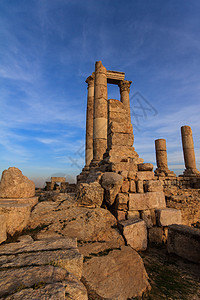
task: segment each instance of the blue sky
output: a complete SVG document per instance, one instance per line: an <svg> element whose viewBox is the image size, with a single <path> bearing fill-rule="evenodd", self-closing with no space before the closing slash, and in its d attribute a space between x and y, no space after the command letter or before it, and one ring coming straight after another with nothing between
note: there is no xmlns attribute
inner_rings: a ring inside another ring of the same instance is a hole
<svg viewBox="0 0 200 300"><path fill-rule="evenodd" d="M11 166L19 167L25 175L39 183L54 175L65 175L72 181L84 165L85 118L87 91L85 80L94 70L95 61L101 60L107 69L125 72L127 80L132 80L130 95L135 138L134 147L145 161L155 163L154 139L166 138L167 142L169 167L180 175L184 168L181 144L180 129L181 125L188 125L192 127L198 169L200 166L200 127L199 123L200 109L199 101L200 91L200 2L196 0L164 0L98 0L0 0L0 172ZM109 98L119 99L118 86L108 86Z"/></svg>

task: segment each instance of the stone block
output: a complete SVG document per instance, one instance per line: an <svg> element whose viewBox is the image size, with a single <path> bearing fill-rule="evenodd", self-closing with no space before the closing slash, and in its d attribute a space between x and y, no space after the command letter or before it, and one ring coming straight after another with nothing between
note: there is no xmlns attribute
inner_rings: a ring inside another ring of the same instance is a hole
<svg viewBox="0 0 200 300"><path fill-rule="evenodd" d="M140 216L140 212L138 211L130 211L130 209L127 213L127 219L129 220L130 219L134 219L138 218L139 220Z"/></svg>
<svg viewBox="0 0 200 300"><path fill-rule="evenodd" d="M0 244L6 240L7 239L6 226L6 220L5 216L1 214L0 217Z"/></svg>
<svg viewBox="0 0 200 300"><path fill-rule="evenodd" d="M28 224L30 216L31 209L31 205L24 203L17 203L17 201L0 201L0 214L5 216L6 222L6 232L12 236L17 232L21 232Z"/></svg>
<svg viewBox="0 0 200 300"><path fill-rule="evenodd" d="M116 200L115 207L118 210L127 210L128 208L127 203L128 205L128 194L118 193Z"/></svg>
<svg viewBox="0 0 200 300"><path fill-rule="evenodd" d="M30 180L25 176L22 173L19 169L14 167L11 167L6 170L3 171L0 186L0 198L14 198L12 199L19 198L25 198L34 197L35 193L35 186L34 182Z"/></svg>
<svg viewBox="0 0 200 300"><path fill-rule="evenodd" d="M128 171L121 171L120 174L123 178L123 179L127 179L128 175Z"/></svg>
<svg viewBox="0 0 200 300"><path fill-rule="evenodd" d="M140 180L150 180L154 179L154 173L151 171L141 171L137 172L137 179Z"/></svg>
<svg viewBox="0 0 200 300"><path fill-rule="evenodd" d="M147 182L146 180L145 187L145 191L148 192L154 192L163 191L163 181L159 180L148 180Z"/></svg>
<svg viewBox="0 0 200 300"><path fill-rule="evenodd" d="M151 243L162 244L163 240L163 228L161 227L151 227L153 228L149 228L148 233L149 242Z"/></svg>
<svg viewBox="0 0 200 300"><path fill-rule="evenodd" d="M130 185L129 189L131 193L136 193L136 182L133 180L130 181Z"/></svg>
<svg viewBox="0 0 200 300"><path fill-rule="evenodd" d="M135 180L136 178L136 172L137 174L136 170L134 171L129 171L128 174L128 179L130 179Z"/></svg>
<svg viewBox="0 0 200 300"><path fill-rule="evenodd" d="M144 191L143 180L138 180L136 183L137 189L137 193L144 193Z"/></svg>
<svg viewBox="0 0 200 300"><path fill-rule="evenodd" d="M122 221L126 219L126 212L125 212L121 210L116 210L114 214L115 214L115 216L118 221Z"/></svg>
<svg viewBox="0 0 200 300"><path fill-rule="evenodd" d="M154 226L155 224L156 226L156 220L155 211L153 210L144 210L142 211L141 212L141 219L143 219L145 221L147 228L150 228Z"/></svg>
<svg viewBox="0 0 200 300"><path fill-rule="evenodd" d="M137 251L141 251L146 250L147 246L147 230L146 225L144 221L139 219L130 219L128 220L119 222L119 228L123 235L127 243L127 245L130 245L133 249Z"/></svg>
<svg viewBox="0 0 200 300"><path fill-rule="evenodd" d="M76 198L77 196L77 201L79 204L80 205L92 207L99 207L102 205L104 194L104 190L98 182L94 182L89 184L87 183L81 183L79 184L77 189L77 193Z"/></svg>
<svg viewBox="0 0 200 300"><path fill-rule="evenodd" d="M108 146L109 150L112 146L113 145L120 145L127 146L131 147L133 145L134 139L133 135L132 134L116 133L112 133L108 135Z"/></svg>
<svg viewBox="0 0 200 300"><path fill-rule="evenodd" d="M55 182L53 183L57 182L64 183L66 182L66 178L64 177L51 177L51 182Z"/></svg>
<svg viewBox="0 0 200 300"><path fill-rule="evenodd" d="M122 185L122 189L121 189L123 193L128 193L129 191L129 182L126 178L126 180L124 180Z"/></svg>
<svg viewBox="0 0 200 300"><path fill-rule="evenodd" d="M143 164L138 164L138 171L153 171L153 165L150 163L141 163Z"/></svg>
<svg viewBox="0 0 200 300"><path fill-rule="evenodd" d="M129 193L129 210L145 210L157 208L157 209L161 208L165 208L166 206L165 200L165 196L163 192L149 192L141 194L137 193Z"/></svg>
<svg viewBox="0 0 200 300"><path fill-rule="evenodd" d="M119 124L118 122L111 122L108 127L108 134L113 133L122 133L133 134L133 128L131 123L123 123Z"/></svg>
<svg viewBox="0 0 200 300"><path fill-rule="evenodd" d="M195 263L200 263L200 230L198 229L183 225L170 225L169 228L168 235L167 248L169 253L174 253L179 256L184 258Z"/></svg>
<svg viewBox="0 0 200 300"><path fill-rule="evenodd" d="M182 224L182 219L181 210L170 208L166 208L164 209L160 209L156 210L156 211L158 226L168 226L174 224Z"/></svg>

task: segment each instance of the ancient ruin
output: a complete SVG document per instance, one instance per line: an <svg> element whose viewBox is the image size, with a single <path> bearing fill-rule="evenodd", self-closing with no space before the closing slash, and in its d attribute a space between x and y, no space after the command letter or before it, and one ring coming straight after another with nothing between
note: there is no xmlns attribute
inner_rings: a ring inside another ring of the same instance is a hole
<svg viewBox="0 0 200 300"><path fill-rule="evenodd" d="M10 168L3 172L0 187L0 245L0 297L7 299L71 299L75 300L100 299L125 300L141 297L146 293L149 295L151 289L148 276L152 276L151 285L156 284L152 272L157 272L160 284L161 259L154 259L162 250L162 259L167 260L170 252L195 264L200 264L200 233L198 227L200 223L200 177L196 165L192 132L190 126L182 126L181 131L185 165L185 170L182 175L178 176L168 168L166 139L156 139L155 144L157 168L153 172L153 164L143 162L133 147L134 138L131 120L129 96L131 81L126 80L124 72L108 71L99 60L95 66L95 71L85 80L88 86L86 124L85 165L80 175L77 176L77 184L69 184L64 177L51 177L51 181L47 181L44 189L38 190L35 197L35 185L16 168ZM107 99L107 83L119 86L120 99ZM164 250L155 248L154 244L163 245ZM151 258L148 257L150 247L154 247ZM145 268L149 263L151 268L148 275ZM187 283L180 272L181 283ZM136 251L143 251L143 260ZM175 273L180 271L178 263L175 267ZM164 280L171 280L171 276L163 276ZM164 275L168 266L163 263ZM157 287L160 300L160 286ZM183 295L182 289L178 295ZM166 291L166 281L164 287Z"/></svg>

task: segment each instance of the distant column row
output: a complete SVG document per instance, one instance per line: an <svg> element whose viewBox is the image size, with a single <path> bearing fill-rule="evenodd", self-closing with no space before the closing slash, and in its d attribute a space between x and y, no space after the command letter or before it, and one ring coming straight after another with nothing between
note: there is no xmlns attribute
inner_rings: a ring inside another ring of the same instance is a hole
<svg viewBox="0 0 200 300"><path fill-rule="evenodd" d="M195 176L200 175L200 172L197 170L195 157L194 146L191 127L187 126L182 126L181 129L182 143L185 166L184 176ZM156 157L157 167L155 171L155 174L159 176L176 176L173 171L168 170L167 155L166 140L164 139L157 139L155 141Z"/></svg>

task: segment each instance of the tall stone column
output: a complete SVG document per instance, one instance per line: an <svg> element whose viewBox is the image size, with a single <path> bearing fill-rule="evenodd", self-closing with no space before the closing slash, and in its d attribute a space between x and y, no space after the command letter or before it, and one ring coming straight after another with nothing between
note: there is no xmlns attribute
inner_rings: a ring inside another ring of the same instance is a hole
<svg viewBox="0 0 200 300"><path fill-rule="evenodd" d="M85 153L85 167L89 167L89 165L91 161L93 158L93 120L94 100L94 74L93 74L86 79L86 83L88 84L87 106L86 121L86 134Z"/></svg>
<svg viewBox="0 0 200 300"><path fill-rule="evenodd" d="M105 67L103 66L101 61L97 61L95 67L95 74L94 97L94 121L93 144L93 161L99 161L103 159L103 155L106 151L107 145L107 113L108 115L107 109L108 111L107 104L107 71Z"/></svg>
<svg viewBox="0 0 200 300"><path fill-rule="evenodd" d="M124 106L127 111L128 117L130 121L131 124L130 104L129 94L130 92L130 86L132 82L133 81L122 80L124 81L120 81L119 85L120 91L120 100L124 105Z"/></svg>
<svg viewBox="0 0 200 300"><path fill-rule="evenodd" d="M164 139L159 139L155 140L156 158L157 166L157 170L156 168L155 173L156 175L165 176L175 176L174 172L169 170L168 168L167 155L166 140Z"/></svg>
<svg viewBox="0 0 200 300"><path fill-rule="evenodd" d="M196 167L196 163L195 156L193 139L192 135L192 131L190 126L183 126L181 127L182 143L184 157L185 165L186 170L184 171L184 175L199 175L200 173L197 169Z"/></svg>

